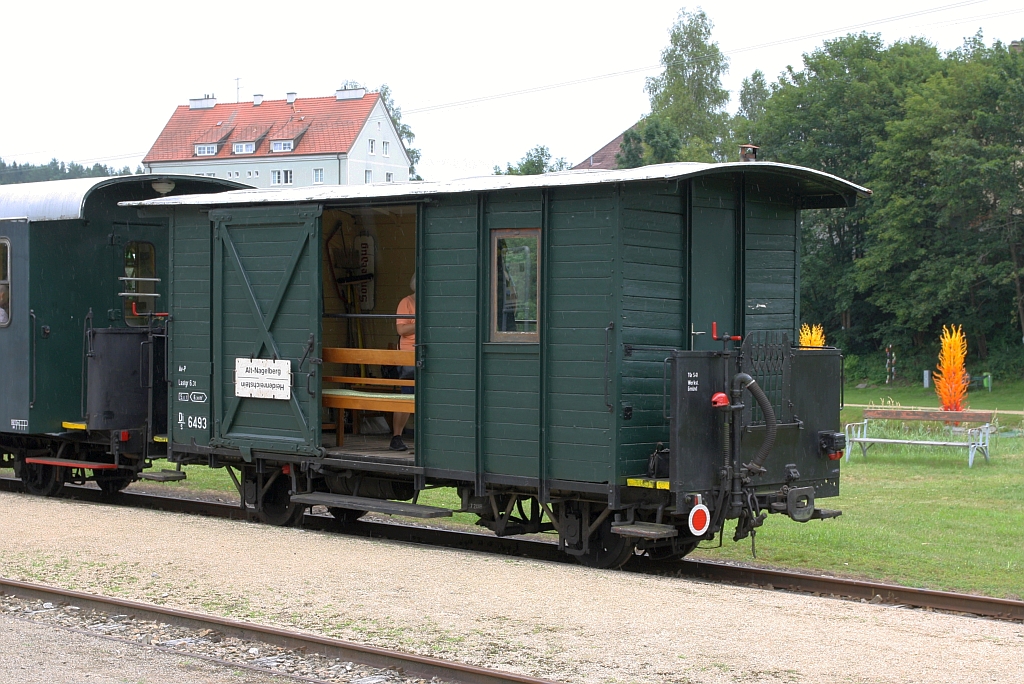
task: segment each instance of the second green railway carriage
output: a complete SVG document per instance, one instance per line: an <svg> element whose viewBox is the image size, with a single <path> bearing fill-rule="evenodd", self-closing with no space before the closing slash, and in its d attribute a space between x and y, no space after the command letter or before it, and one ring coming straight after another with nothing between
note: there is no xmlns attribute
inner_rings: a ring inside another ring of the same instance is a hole
<svg viewBox="0 0 1024 684"><path fill-rule="evenodd" d="M753 531L769 512L787 513L797 521L829 516L814 499L838 494L840 357L837 349L798 349L800 210L851 206L870 191L824 173L785 164L669 164L630 170L480 178L454 182L235 191L214 196L172 197L138 203L142 216L168 218L170 229L169 449L173 459L229 467L243 499L270 522L289 523L309 505L324 504L343 520L369 510L427 517L451 512L417 504L418 491L435 486L456 486L466 509L499 534L557 530L562 548L592 565L619 565L639 548L654 556L679 557L738 517L737 539ZM415 351L396 351L395 312L415 276ZM388 451L389 430L374 416L413 413L413 449ZM400 366L415 366L415 378L396 379Z"/></svg>

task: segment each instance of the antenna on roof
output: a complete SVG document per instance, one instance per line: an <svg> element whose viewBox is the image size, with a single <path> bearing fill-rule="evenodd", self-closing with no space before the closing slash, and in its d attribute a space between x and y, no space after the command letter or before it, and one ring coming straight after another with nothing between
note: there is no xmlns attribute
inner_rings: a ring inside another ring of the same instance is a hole
<svg viewBox="0 0 1024 684"><path fill-rule="evenodd" d="M240 77L236 77L234 80L236 81L236 103L240 102L239 96L240 90Z"/></svg>

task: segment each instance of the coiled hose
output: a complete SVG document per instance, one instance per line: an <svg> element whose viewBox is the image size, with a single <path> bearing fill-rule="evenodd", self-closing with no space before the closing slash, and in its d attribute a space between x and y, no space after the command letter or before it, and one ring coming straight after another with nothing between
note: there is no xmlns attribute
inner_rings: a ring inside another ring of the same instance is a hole
<svg viewBox="0 0 1024 684"><path fill-rule="evenodd" d="M762 470L765 462L774 445L777 431L777 422L774 410L767 396L752 377L745 373L738 373L733 379L733 385L734 395L740 393L745 389L749 390L764 414L766 426L766 435L764 441L754 458L748 466L754 466L753 470Z"/></svg>

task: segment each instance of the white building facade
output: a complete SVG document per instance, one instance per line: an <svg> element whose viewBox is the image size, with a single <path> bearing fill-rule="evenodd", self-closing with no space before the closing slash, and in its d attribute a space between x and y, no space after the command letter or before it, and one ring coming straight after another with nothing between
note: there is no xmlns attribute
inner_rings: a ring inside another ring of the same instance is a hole
<svg viewBox="0 0 1024 684"><path fill-rule="evenodd" d="M179 106L143 161L145 172L191 174L228 179L257 187L298 187L399 182L408 182L410 159L391 118L378 94L355 89L337 91L335 97L299 99L291 92L285 100L267 101L256 95L252 102L219 104L211 98L192 99L188 107Z"/></svg>

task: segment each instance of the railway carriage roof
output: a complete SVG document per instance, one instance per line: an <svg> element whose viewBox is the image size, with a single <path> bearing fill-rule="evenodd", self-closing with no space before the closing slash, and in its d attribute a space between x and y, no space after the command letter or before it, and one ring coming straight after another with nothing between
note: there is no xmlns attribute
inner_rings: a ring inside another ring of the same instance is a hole
<svg viewBox="0 0 1024 684"><path fill-rule="evenodd" d="M160 180L169 180L181 183L186 181L190 184L207 185L221 189L248 187L240 183L189 175L142 174L127 176L99 177L0 185L0 219L11 218L26 218L32 222L82 219L85 203L90 194L100 188L135 182L150 182Z"/></svg>
<svg viewBox="0 0 1024 684"><path fill-rule="evenodd" d="M375 202L412 201L434 195L526 189L564 187L657 180L680 180L699 176L742 172L754 175L764 174L791 179L801 196L814 199L805 206L817 208L852 206L858 197L867 199L872 191L830 174L802 167L772 162L742 162L715 164L681 162L618 170L578 170L526 176L491 175L441 182L415 182L382 184L248 189L210 195L183 195L136 202L122 202L123 206L165 207L186 205L219 206L356 201Z"/></svg>

